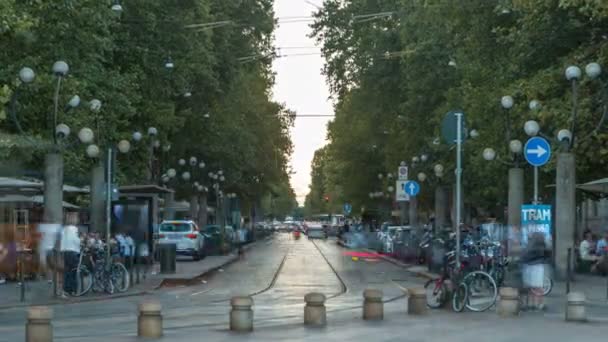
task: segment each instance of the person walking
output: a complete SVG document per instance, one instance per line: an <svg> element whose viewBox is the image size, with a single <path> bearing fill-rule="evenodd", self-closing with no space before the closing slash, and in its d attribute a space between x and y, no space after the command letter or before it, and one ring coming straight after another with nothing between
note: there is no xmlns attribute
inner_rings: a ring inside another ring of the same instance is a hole
<svg viewBox="0 0 608 342"><path fill-rule="evenodd" d="M541 311L545 309L543 301L543 287L547 261L547 248L545 242L545 236L541 233L533 233L528 242L528 245L521 259L523 270L522 274L523 278L523 286L527 289L528 299L528 310L537 311Z"/></svg>
<svg viewBox="0 0 608 342"><path fill-rule="evenodd" d="M74 294L77 290L77 282L75 270L78 264L78 256L80 252L81 242L79 235L78 228L72 223L67 225L63 228L61 239L60 248L64 262L64 277L62 298L67 298L67 294Z"/></svg>
<svg viewBox="0 0 608 342"><path fill-rule="evenodd" d="M14 234L12 229L8 229L5 233L4 239L0 239L0 284L6 283L8 277L15 276L17 268L17 248L15 239Z"/></svg>

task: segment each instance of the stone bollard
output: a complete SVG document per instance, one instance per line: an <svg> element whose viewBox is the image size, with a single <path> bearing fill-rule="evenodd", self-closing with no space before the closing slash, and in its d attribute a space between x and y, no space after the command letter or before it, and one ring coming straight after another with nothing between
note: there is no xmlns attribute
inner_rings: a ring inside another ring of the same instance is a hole
<svg viewBox="0 0 608 342"><path fill-rule="evenodd" d="M140 303L138 307L138 337L157 338L162 337L163 333L163 322L161 312L161 304L158 302L152 301Z"/></svg>
<svg viewBox="0 0 608 342"><path fill-rule="evenodd" d="M230 314L230 330L238 332L249 332L253 330L253 312L252 308L253 304L253 298L246 296L238 296L231 299L231 306L232 308Z"/></svg>
<svg viewBox="0 0 608 342"><path fill-rule="evenodd" d="M322 327L326 325L326 308L324 304L326 299L324 295L320 293L310 293L306 295L304 299L306 303L304 310L304 323L305 325Z"/></svg>
<svg viewBox="0 0 608 342"><path fill-rule="evenodd" d="M499 316L504 317L511 317L519 315L519 290L515 288L509 287L501 287L499 290L499 294L500 298L497 307L497 312Z"/></svg>
<svg viewBox="0 0 608 342"><path fill-rule="evenodd" d="M425 288L412 288L408 290L408 314L413 315L422 315L427 313L426 292Z"/></svg>
<svg viewBox="0 0 608 342"><path fill-rule="evenodd" d="M363 309L363 320L383 320L383 300L382 302L383 293L381 290L373 289L366 289L363 293L364 300Z"/></svg>
<svg viewBox="0 0 608 342"><path fill-rule="evenodd" d="M29 308L27 313L26 334L26 342L53 342L53 332L51 323L52 315L52 309L45 306L34 306Z"/></svg>
<svg viewBox="0 0 608 342"><path fill-rule="evenodd" d="M570 292L567 296L567 304L565 320L568 321L584 322L588 319L586 318L585 301L586 301L585 294L581 292Z"/></svg>

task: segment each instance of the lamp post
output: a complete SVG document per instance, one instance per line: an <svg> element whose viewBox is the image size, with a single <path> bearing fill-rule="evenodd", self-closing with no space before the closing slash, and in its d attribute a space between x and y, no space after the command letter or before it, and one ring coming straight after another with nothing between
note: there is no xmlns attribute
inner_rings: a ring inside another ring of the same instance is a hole
<svg viewBox="0 0 608 342"><path fill-rule="evenodd" d="M508 189L507 212L507 223L509 227L519 226L521 223L521 207L524 201L524 171L521 165L523 147L521 141L516 139L512 139L512 123L510 119L510 112L514 105L514 101L513 97L509 95L505 95L501 99L500 103L504 112L504 119L505 141L507 148L508 160L499 160L509 167L508 174ZM484 159L488 161L494 161L497 155L496 151L490 148L486 148L483 153ZM529 108L534 110L539 108L539 101L533 100L529 103Z"/></svg>
<svg viewBox="0 0 608 342"><path fill-rule="evenodd" d="M577 129L578 99L578 85L582 75L581 69L577 66L572 65L567 67L565 71L565 77L570 82L572 95L572 108L570 118L570 129L561 129L558 133L557 139L560 146L559 152L557 153L555 207L555 259L556 273L559 278L565 278L569 262L567 250L574 246L574 237L576 229L576 159L573 151L577 142L583 140L578 138ZM585 75L591 79L599 79L602 73L601 65L594 63L589 63L585 68ZM608 91L604 83L603 88L603 100L604 104L601 118L595 132L601 129L607 117L608 109L605 101Z"/></svg>
<svg viewBox="0 0 608 342"><path fill-rule="evenodd" d="M444 166L441 164L435 164L433 169L435 176L438 180L435 190L435 201L434 205L435 209L435 226L440 228L447 226L448 198L445 187L441 184L441 180L444 175Z"/></svg>

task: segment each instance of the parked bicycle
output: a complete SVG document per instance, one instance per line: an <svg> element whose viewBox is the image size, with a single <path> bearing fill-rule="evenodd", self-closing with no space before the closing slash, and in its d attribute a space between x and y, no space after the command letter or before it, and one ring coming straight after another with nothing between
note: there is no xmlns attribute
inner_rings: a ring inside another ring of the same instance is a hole
<svg viewBox="0 0 608 342"><path fill-rule="evenodd" d="M425 285L427 296L427 305L432 308L438 308L446 304L448 297L448 293L452 292L452 307L454 311L461 312L466 308L472 311L479 312L486 311L495 304L498 293L498 288L494 279L487 272L480 270L482 258L476 251L473 245L468 244L463 244L462 252L461 256L463 260L458 266L456 263L454 250L446 253L444 260L444 270L439 278L429 280ZM448 288L448 279L452 286Z"/></svg>
<svg viewBox="0 0 608 342"><path fill-rule="evenodd" d="M80 254L79 258L79 262L73 272L76 272L77 286L77 291L72 295L77 296L83 296L92 290L95 292L105 292L111 294L118 292L124 292L128 290L130 283L130 276L125 266L112 258L111 265L106 265L105 248L100 248L94 249L84 248Z"/></svg>

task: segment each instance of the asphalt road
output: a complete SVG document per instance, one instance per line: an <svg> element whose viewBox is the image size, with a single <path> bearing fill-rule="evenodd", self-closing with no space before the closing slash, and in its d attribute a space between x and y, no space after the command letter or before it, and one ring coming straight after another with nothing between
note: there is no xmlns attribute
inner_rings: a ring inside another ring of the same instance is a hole
<svg viewBox="0 0 608 342"><path fill-rule="evenodd" d="M333 240L295 240L288 234L277 234L272 238L258 244L248 252L243 259L201 280L200 284L184 287L163 288L151 295L65 305L54 306L54 341L136 341L136 306L141 301L151 299L160 301L163 308L164 341L239 341L243 340L264 341L434 341L448 339L455 341L520 341L524 340L553 341L582 337L587 341L605 340L608 330L605 323L572 324L564 323L562 318L539 314L525 314L518 319L501 319L492 311L484 313L454 313L448 310L436 310L423 317L408 316L405 309L407 301L400 287L422 286L423 279L413 277L400 267L379 259L353 261ZM245 335L228 332L229 299L236 295L251 295L254 299L254 333ZM323 292L327 297L328 326L323 329L308 329L303 326L303 296L310 292ZM24 341L25 308L0 310L0 341ZM385 301L385 320L381 322L365 322L361 320L362 291L366 288L383 289Z"/></svg>
<svg viewBox="0 0 608 342"><path fill-rule="evenodd" d="M132 335L135 331L137 303L147 299L156 299L162 303L165 328L170 330L186 327L206 327L214 329L224 329L227 324L230 298L236 295L250 295L254 297L256 326L271 326L301 321L304 295L310 292L322 292L328 297L327 305L329 313L333 310L347 310L361 305L363 290L368 287L384 289L387 299L403 298L403 293L392 281L398 281L403 286L408 286L404 281L406 274L401 268L385 261L354 261L332 240L309 240L305 237L295 241L290 234L277 234L272 238L261 243L247 253L243 259L201 280L200 284L162 289L149 296L131 297L104 301L53 306L55 340L77 340L85 338ZM25 316L24 307L0 311L0 341L14 341L23 339Z"/></svg>

